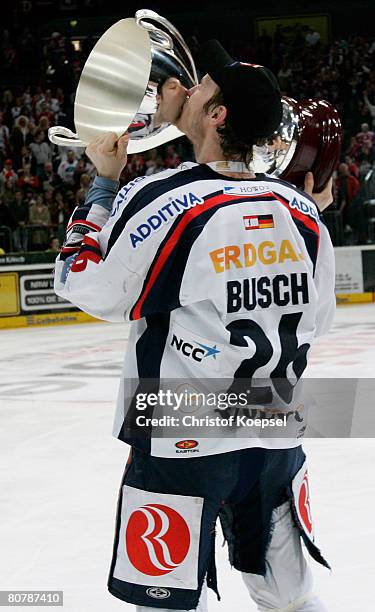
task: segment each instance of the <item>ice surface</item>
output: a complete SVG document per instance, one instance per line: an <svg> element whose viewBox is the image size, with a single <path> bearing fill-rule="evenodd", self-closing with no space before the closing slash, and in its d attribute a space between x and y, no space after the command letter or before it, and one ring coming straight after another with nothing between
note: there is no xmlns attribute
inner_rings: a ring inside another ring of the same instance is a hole
<svg viewBox="0 0 375 612"><path fill-rule="evenodd" d="M2 351L0 420L0 590L25 589L64 590L64 610L71 612L108 612L135 609L107 594L106 582L112 550L113 533L118 489L127 453L125 445L111 437L112 420L120 370L128 332L128 326L100 323L76 326L35 328L2 331L0 335ZM317 542L334 569L331 573L312 562L317 588L331 612L372 612L374 608L372 586L374 571L375 523L374 519L375 485L373 470L375 463L375 441L371 439L313 439L304 443L309 459L313 511L316 525ZM309 366L310 376L347 377L375 377L375 305L339 307L332 332L316 344ZM255 610L238 573L229 567L219 536L217 551L219 582L222 599L220 603L210 594L210 612L241 612Z"/></svg>

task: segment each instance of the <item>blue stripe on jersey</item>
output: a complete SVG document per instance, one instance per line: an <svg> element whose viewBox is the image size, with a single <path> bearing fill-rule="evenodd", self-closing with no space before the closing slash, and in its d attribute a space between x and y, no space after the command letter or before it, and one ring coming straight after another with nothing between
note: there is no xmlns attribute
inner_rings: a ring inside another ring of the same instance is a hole
<svg viewBox="0 0 375 612"><path fill-rule="evenodd" d="M167 199L168 192L182 186L188 185L196 181L209 180L213 178L209 167L204 165L200 165L190 169L178 172L167 178L162 178L151 183L146 184L136 193L125 207L120 217L116 222L113 227L109 240L106 253L104 259L108 256L112 248L122 233L126 225L131 218L150 204L156 199L164 194Z"/></svg>
<svg viewBox="0 0 375 612"><path fill-rule="evenodd" d="M265 175L264 181L266 182L270 182L277 183L283 186L287 187L293 191L298 193L314 204L317 210L317 213L320 214L320 212L314 199L309 195L301 189L300 189L296 187L292 184L286 181L279 178L273 178L267 175Z"/></svg>
<svg viewBox="0 0 375 612"><path fill-rule="evenodd" d="M306 248L310 258L313 265L313 276L315 275L315 271L318 252L319 248L320 236L315 233L305 226L302 222L290 215L294 223L302 237L305 243Z"/></svg>
<svg viewBox="0 0 375 612"><path fill-rule="evenodd" d="M156 314L146 317L147 328L146 329L136 343L136 354L139 383L135 393L156 393L159 391L160 373L161 364L169 331L170 323L170 313L166 314ZM139 427L136 423L136 418L140 413L136 406L136 401L134 396L125 416L123 425L118 436L119 439L145 452L149 453L151 448L152 426L148 427ZM152 418L154 407L148 406L146 410L141 413L147 418Z"/></svg>
<svg viewBox="0 0 375 612"><path fill-rule="evenodd" d="M146 316L152 313L159 312L168 312L181 306L179 298L181 285L183 276L192 247L202 232L208 222L219 209L232 204L239 204L238 198L218 204L213 208L203 212L199 216L192 220L188 227L183 233L179 241L176 245L167 262L155 282L142 307L142 316ZM182 220L187 211L177 218L160 244L147 273L142 288L140 295L134 302L135 306L148 283L155 264L158 260L160 254L165 245ZM256 201L273 201L276 199L271 196L258 196ZM222 190L206 195L204 201L208 200L222 193ZM130 314L130 319L134 318L133 317L134 306Z"/></svg>
<svg viewBox="0 0 375 612"><path fill-rule="evenodd" d="M290 208L290 216L303 239L310 258L313 265L313 276L315 273L316 264L319 247L320 240L320 236L319 225L317 221L311 217L307 217L310 224L313 223L313 227L317 226L316 227L316 231L314 231L308 227L306 225L303 221L298 219ZM275 195L282 200L289 206L289 202L286 197L276 192L275 191Z"/></svg>
<svg viewBox="0 0 375 612"><path fill-rule="evenodd" d="M72 215L70 222L71 223L77 220L85 220L90 212L91 210L92 203L87 204L86 201L84 204L76 207L73 212Z"/></svg>

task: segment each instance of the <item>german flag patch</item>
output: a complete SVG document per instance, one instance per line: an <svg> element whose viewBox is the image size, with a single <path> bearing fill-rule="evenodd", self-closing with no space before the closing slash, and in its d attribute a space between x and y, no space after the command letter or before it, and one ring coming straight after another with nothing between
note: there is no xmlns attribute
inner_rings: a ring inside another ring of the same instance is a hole
<svg viewBox="0 0 375 612"><path fill-rule="evenodd" d="M250 230L265 229L274 228L274 220L272 214L265 215L255 215L243 216L243 219L245 230Z"/></svg>

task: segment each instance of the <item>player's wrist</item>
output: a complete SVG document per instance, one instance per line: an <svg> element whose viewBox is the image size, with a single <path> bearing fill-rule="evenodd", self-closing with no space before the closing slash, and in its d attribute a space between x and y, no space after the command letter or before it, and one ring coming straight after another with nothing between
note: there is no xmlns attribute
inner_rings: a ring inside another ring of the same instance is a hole
<svg viewBox="0 0 375 612"><path fill-rule="evenodd" d="M100 172L98 171L97 175L98 177L113 181L119 182L120 177L121 173L116 173L110 172L112 173Z"/></svg>

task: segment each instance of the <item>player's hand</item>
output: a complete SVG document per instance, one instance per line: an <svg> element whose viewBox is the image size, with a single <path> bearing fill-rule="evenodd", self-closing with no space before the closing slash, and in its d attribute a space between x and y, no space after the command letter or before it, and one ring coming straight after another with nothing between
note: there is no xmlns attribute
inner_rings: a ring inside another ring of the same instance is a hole
<svg viewBox="0 0 375 612"><path fill-rule="evenodd" d="M320 211L321 212L333 203L333 194L332 190L333 182L332 176L329 180L326 186L322 192L318 193L313 193L314 185L314 178L312 172L307 172L304 183L304 191L314 199Z"/></svg>
<svg viewBox="0 0 375 612"><path fill-rule="evenodd" d="M110 132L99 137L87 146L85 153L93 163L97 170L98 176L107 178L118 181L122 171L127 162L127 148L130 136L127 132L119 138L115 132Z"/></svg>

